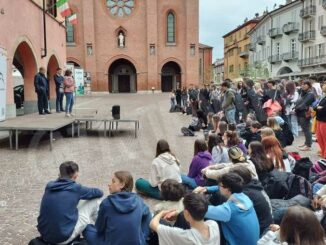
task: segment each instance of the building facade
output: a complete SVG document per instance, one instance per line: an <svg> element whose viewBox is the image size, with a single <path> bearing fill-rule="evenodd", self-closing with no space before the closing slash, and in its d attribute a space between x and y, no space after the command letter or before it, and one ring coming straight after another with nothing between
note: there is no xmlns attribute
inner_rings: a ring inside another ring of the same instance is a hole
<svg viewBox="0 0 326 245"><path fill-rule="evenodd" d="M146 0L142 1L134 0L127 1L111 0L70 0L69 4L78 17L78 24L74 27L67 24L67 62L83 68L91 76L91 87L93 91L109 91L113 93L148 91L154 89L160 91L167 92L179 86L188 86L192 84L198 84L199 78L199 5L198 0L168 0L164 1L154 0Z"/></svg>
<svg viewBox="0 0 326 245"><path fill-rule="evenodd" d="M302 76L314 74L316 75L321 74L326 74L326 55L325 51L326 33L326 0L304 0L302 10L300 11L300 15L302 23L302 30L301 30L298 38L301 43L302 54L298 63L301 69L301 74Z"/></svg>
<svg viewBox="0 0 326 245"><path fill-rule="evenodd" d="M213 80L215 84L221 84L223 82L224 76L224 59L222 58L223 59L218 59L214 62L212 66L213 68Z"/></svg>
<svg viewBox="0 0 326 245"><path fill-rule="evenodd" d="M65 28L56 16L56 12L53 7L45 14L46 30L46 46L44 39L43 10L42 0L25 0L23 1L2 1L0 8L0 27L1 31L0 40L0 46L7 58L6 65L7 69L5 78L6 84L5 88L6 92L6 118L12 117L16 117L16 109L23 110L24 114L37 111L37 97L34 86L34 76L38 71L41 66L46 67L49 80L49 97L53 102L55 99L55 86L53 77L58 67L64 67L66 59L65 36ZM16 77L17 72L21 75L20 84L22 90L19 96L14 93ZM46 8L52 6L54 1L48 0L46 3ZM18 107L18 98L20 105Z"/></svg>
<svg viewBox="0 0 326 245"><path fill-rule="evenodd" d="M251 29L255 27L259 20L257 15L256 18L248 21L247 20L241 25L235 29L223 36L224 40L224 77L234 80L238 80L242 79L242 77L247 75L246 70L248 69L249 47L250 40L247 34Z"/></svg>
<svg viewBox="0 0 326 245"><path fill-rule="evenodd" d="M211 83L213 78L212 63L212 55L213 47L199 43L199 80L200 84L209 84Z"/></svg>

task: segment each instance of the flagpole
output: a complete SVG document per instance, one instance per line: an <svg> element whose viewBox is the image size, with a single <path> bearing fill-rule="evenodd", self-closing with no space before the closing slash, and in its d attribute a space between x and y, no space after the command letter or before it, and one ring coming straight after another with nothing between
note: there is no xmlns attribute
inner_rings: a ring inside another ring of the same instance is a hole
<svg viewBox="0 0 326 245"><path fill-rule="evenodd" d="M47 11L45 7L45 0L43 0L43 26L44 36L43 34L44 38L44 54L41 55L41 58L43 58L47 56L47 42L46 27L46 11Z"/></svg>

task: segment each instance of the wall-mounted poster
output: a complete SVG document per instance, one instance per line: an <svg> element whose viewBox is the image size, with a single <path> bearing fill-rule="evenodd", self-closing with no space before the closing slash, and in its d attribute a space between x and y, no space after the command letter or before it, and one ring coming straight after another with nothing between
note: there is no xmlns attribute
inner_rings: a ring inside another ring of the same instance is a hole
<svg viewBox="0 0 326 245"><path fill-rule="evenodd" d="M6 50L0 47L0 121L4 121L6 118L6 87L7 69L7 54Z"/></svg>

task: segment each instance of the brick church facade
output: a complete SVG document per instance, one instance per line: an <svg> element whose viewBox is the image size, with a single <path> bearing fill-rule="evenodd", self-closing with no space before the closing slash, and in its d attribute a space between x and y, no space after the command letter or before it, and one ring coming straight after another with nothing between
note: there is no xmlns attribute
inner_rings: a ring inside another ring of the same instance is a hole
<svg viewBox="0 0 326 245"><path fill-rule="evenodd" d="M148 91L154 89L158 91L168 92L175 88L199 84L199 0L86 0L70 0L69 3L72 10L78 14L78 24L74 26L67 25L67 63L71 63L82 68L91 76L91 87L93 91L109 91L113 93Z"/></svg>

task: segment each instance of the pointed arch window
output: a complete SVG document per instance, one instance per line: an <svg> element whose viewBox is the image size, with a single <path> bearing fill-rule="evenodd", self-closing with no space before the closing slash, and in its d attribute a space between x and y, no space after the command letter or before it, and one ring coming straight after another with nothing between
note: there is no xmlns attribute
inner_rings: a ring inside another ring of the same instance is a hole
<svg viewBox="0 0 326 245"><path fill-rule="evenodd" d="M175 17L174 13L170 12L169 12L167 16L167 43L175 43Z"/></svg>

